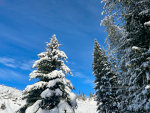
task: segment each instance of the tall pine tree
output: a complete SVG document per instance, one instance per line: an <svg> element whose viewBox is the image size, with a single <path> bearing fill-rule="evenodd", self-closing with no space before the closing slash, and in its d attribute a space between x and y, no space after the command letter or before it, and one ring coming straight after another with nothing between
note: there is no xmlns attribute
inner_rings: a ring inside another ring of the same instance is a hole
<svg viewBox="0 0 150 113"><path fill-rule="evenodd" d="M56 111L54 112L59 112L59 110L64 110L65 113L73 113L76 106L76 96L70 91L74 88L70 81L65 78L65 75L69 74L71 75L70 69L64 64L64 61L66 61L67 57L65 53L64 52L59 50L59 48L60 44L59 44L55 35L54 34L50 41L50 43L47 43L47 46L46 51L39 54L38 53L39 60L35 61L33 68L38 68L30 74L30 79L35 79L39 80L34 84L32 85L28 85L24 91L24 99L26 99L27 104L18 111L21 113L35 113L39 111L41 112L42 111L46 111L49 113Z"/></svg>
<svg viewBox="0 0 150 113"><path fill-rule="evenodd" d="M117 70L120 72L122 89L120 89L121 93L122 93L120 107L120 112L126 113L134 112L141 113L143 112L148 113L150 110L150 58L149 60L150 54L150 29L149 25L150 17L150 4L149 0L106 0L108 1L103 0L105 3L105 12L108 12L108 14L114 15L114 12L116 13L115 15L119 16L123 21L121 22L123 23L121 27L125 30L124 36L120 36L119 41L117 45L117 49L118 49L116 54L118 55L119 66L118 66L120 70Z"/></svg>
<svg viewBox="0 0 150 113"><path fill-rule="evenodd" d="M108 59L105 54L104 50L100 48L100 46L97 41L98 40L95 40L94 55L93 53L94 58L93 65L93 73L95 76L95 82L94 80L95 85L96 95L96 99L98 107L97 110L101 113L113 113L111 112L117 113L118 109L117 108L117 101L116 97L117 97L116 93L117 87L116 89L117 81L117 76L111 69L110 62L109 64Z"/></svg>

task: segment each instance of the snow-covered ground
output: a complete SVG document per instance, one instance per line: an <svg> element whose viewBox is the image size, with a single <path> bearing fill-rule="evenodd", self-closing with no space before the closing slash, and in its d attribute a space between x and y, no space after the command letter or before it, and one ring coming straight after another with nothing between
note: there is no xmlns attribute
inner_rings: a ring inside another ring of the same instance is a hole
<svg viewBox="0 0 150 113"><path fill-rule="evenodd" d="M15 113L15 111L17 111L21 106L25 104L25 101L21 99L22 93L23 92L14 88L9 87L2 85L0 85L0 113ZM96 110L96 102L92 99L88 99L85 101L84 101L81 99L78 100L77 98L77 104L78 106L76 110L75 109L75 113L97 113Z"/></svg>
<svg viewBox="0 0 150 113"><path fill-rule="evenodd" d="M21 91L14 88L9 87L2 85L0 85L0 113L13 113L19 109L25 102L21 100L22 93Z"/></svg>
<svg viewBox="0 0 150 113"><path fill-rule="evenodd" d="M85 101L81 100L83 99L79 100L77 98L77 103L78 107L76 111L76 113L97 113L96 108L97 110L96 102L92 99L90 99L92 100L88 99Z"/></svg>

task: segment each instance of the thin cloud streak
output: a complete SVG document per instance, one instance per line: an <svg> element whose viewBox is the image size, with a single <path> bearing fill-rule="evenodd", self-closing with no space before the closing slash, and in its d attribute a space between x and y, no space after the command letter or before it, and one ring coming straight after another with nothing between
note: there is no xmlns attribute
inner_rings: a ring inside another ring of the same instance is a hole
<svg viewBox="0 0 150 113"><path fill-rule="evenodd" d="M0 63L8 67L15 68L17 67L13 64L15 64L15 60L11 58L4 57L0 57Z"/></svg>
<svg viewBox="0 0 150 113"><path fill-rule="evenodd" d="M32 69L33 60L27 61L23 61L19 62L15 59L7 57L0 57L0 64L2 64L8 67L14 68L18 68L22 70L27 70L31 71Z"/></svg>

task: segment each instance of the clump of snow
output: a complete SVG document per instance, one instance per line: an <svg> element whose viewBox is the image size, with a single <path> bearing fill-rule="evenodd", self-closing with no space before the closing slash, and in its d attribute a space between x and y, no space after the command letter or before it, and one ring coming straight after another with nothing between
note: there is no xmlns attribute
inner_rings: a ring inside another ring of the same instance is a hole
<svg viewBox="0 0 150 113"><path fill-rule="evenodd" d="M140 51L142 49L136 46L134 46L133 45L132 50Z"/></svg>
<svg viewBox="0 0 150 113"><path fill-rule="evenodd" d="M150 21L146 22L145 21L144 25L150 27Z"/></svg>
<svg viewBox="0 0 150 113"><path fill-rule="evenodd" d="M48 52L43 52L37 55L39 56L37 57L41 58L45 57L47 53Z"/></svg>
<svg viewBox="0 0 150 113"><path fill-rule="evenodd" d="M54 95L55 94L57 96L62 96L62 91L59 89L53 90L47 89L41 93L41 97L44 98L50 97Z"/></svg>
<svg viewBox="0 0 150 113"><path fill-rule="evenodd" d="M63 82L62 78L56 78L56 79L49 81L47 87L50 87L48 88L55 86L57 82L58 83L61 83L59 82L63 83Z"/></svg>
<svg viewBox="0 0 150 113"><path fill-rule="evenodd" d="M62 96L62 91L60 89L56 89L55 92L56 96L59 96L57 95Z"/></svg>
<svg viewBox="0 0 150 113"><path fill-rule="evenodd" d="M49 59L48 56L46 56L41 58L39 59L41 60L36 60L33 65L32 68L38 68L39 64L44 61L51 61L50 57Z"/></svg>
<svg viewBox="0 0 150 113"><path fill-rule="evenodd" d="M148 57L147 60L150 60L150 57Z"/></svg>
<svg viewBox="0 0 150 113"><path fill-rule="evenodd" d="M32 85L28 85L24 91L25 92L29 92L36 89L39 89L45 86L46 84L47 86L47 82L41 81L39 82L38 82Z"/></svg>
<svg viewBox="0 0 150 113"><path fill-rule="evenodd" d="M146 9L148 10L143 10L143 11L138 14L140 15L146 15L150 13L150 9Z"/></svg>
<svg viewBox="0 0 150 113"><path fill-rule="evenodd" d="M107 1L108 0L101 0L101 3L103 3Z"/></svg>
<svg viewBox="0 0 150 113"><path fill-rule="evenodd" d="M58 50L55 50L58 57L59 58L66 58L67 59L68 58L66 54L62 51ZM56 55L55 54L55 56L56 56Z"/></svg>
<svg viewBox="0 0 150 113"><path fill-rule="evenodd" d="M149 89L150 89L150 85L148 85L144 88Z"/></svg>
<svg viewBox="0 0 150 113"><path fill-rule="evenodd" d="M50 73L46 74L41 73L36 70L35 70L31 73L30 73L29 77L30 75L30 79L36 78L41 76L47 78L52 79L53 78L60 77L64 77L66 75L60 70L61 71L55 70Z"/></svg>
<svg viewBox="0 0 150 113"><path fill-rule="evenodd" d="M105 11L103 11L102 10L101 15L104 15L105 13Z"/></svg>
<svg viewBox="0 0 150 113"><path fill-rule="evenodd" d="M49 97L53 95L53 91L49 89L47 89L41 93L41 97L44 98Z"/></svg>

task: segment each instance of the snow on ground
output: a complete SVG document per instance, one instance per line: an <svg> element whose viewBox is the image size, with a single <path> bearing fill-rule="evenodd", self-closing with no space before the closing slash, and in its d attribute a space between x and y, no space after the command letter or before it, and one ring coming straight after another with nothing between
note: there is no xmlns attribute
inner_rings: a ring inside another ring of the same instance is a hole
<svg viewBox="0 0 150 113"><path fill-rule="evenodd" d="M89 99L85 100L85 101L81 99L78 100L77 98L77 103L78 107L75 111L77 112L75 113L97 113L96 108L97 110L96 101L93 100L95 99L91 99L91 100Z"/></svg>
<svg viewBox="0 0 150 113"><path fill-rule="evenodd" d="M0 113L15 113L21 106L25 104L25 101L21 99L22 93L23 92L14 88L9 87L2 85L0 85ZM89 99L85 100L85 101L81 99L77 99L77 104L78 106L76 110L75 109L75 113L97 113L96 110L96 103L93 99ZM47 113L46 111L45 113Z"/></svg>
<svg viewBox="0 0 150 113"><path fill-rule="evenodd" d="M14 88L9 87L2 85L0 85L0 113L13 113L18 110L21 106L22 105L26 102L22 101L21 96L22 96L22 92L21 91Z"/></svg>

